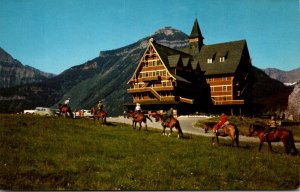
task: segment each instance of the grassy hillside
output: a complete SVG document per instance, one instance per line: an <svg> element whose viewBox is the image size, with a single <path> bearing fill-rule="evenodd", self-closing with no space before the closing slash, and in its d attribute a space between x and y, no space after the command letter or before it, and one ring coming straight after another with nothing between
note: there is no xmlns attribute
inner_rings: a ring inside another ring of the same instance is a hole
<svg viewBox="0 0 300 192"><path fill-rule="evenodd" d="M257 144L241 142L241 147L230 148L227 140L221 140L221 146L212 146L209 138L185 134L186 139L178 140L175 135L168 137L161 136L160 130L137 131L126 125L111 123L107 126L103 126L90 120L84 119L75 120L55 117L51 118L21 115L1 115L0 128L0 189L7 190L289 190L299 188L300 158L285 155L283 147L275 147L277 154L268 153L266 146L261 153L257 153Z"/></svg>

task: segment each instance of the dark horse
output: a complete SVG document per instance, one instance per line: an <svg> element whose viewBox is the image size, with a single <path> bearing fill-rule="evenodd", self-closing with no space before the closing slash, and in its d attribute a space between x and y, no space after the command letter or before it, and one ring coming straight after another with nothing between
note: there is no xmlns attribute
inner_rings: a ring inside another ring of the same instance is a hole
<svg viewBox="0 0 300 192"><path fill-rule="evenodd" d="M106 120L107 114L106 112L97 110L96 106L95 108L94 106L91 110L91 114L93 115L94 122L97 117L98 122L100 118L101 120L102 118L102 122L105 124L107 123Z"/></svg>
<svg viewBox="0 0 300 192"><path fill-rule="evenodd" d="M237 127L231 124L227 124L229 125L225 125L223 128L219 129L217 133L214 133L214 136L212 138L212 142L214 145L214 139L216 138L218 145L219 143L219 141L218 136L225 137L229 136L231 139L231 146L234 146L234 143L235 141L238 148L239 144L239 131ZM205 124L205 129L204 127L206 134L208 129L213 129L213 124L210 122L206 123Z"/></svg>
<svg viewBox="0 0 300 192"><path fill-rule="evenodd" d="M58 106L60 114L60 115L64 115L66 118L67 114L69 114L70 117L74 119L74 117L70 107L66 105L62 104L59 104Z"/></svg>
<svg viewBox="0 0 300 192"><path fill-rule="evenodd" d="M174 117L170 117L170 121L168 122L164 122L164 118L162 114L160 114L157 112L156 111L152 111L150 115L151 117L155 118L156 122L160 120L163 124L162 123L163 129L163 135L166 135L165 131L166 127L170 128L170 134L172 134L172 129L174 126L177 130L178 135L178 139L183 138L183 134L179 121L175 118Z"/></svg>
<svg viewBox="0 0 300 192"><path fill-rule="evenodd" d="M140 127L139 128L140 131L142 126L142 121L145 125L145 130L147 130L147 119L149 119L152 123L152 120L148 117L149 116L142 113L139 113L135 111L134 112L130 111L127 111L127 118L132 118L132 125L133 129L136 129L136 123L139 123Z"/></svg>
<svg viewBox="0 0 300 192"><path fill-rule="evenodd" d="M249 136L251 136L256 132L258 137L260 140L259 151L260 151L262 147L264 142L267 142L269 146L269 150L273 152L274 152L272 148L271 142L278 142L282 141L283 143L287 154L291 153L293 155L299 155L299 152L295 146L295 144L292 132L283 128L278 128L274 131L270 132L267 137L266 139L265 135L265 131L266 127L262 125L256 124L250 124L249 129Z"/></svg>

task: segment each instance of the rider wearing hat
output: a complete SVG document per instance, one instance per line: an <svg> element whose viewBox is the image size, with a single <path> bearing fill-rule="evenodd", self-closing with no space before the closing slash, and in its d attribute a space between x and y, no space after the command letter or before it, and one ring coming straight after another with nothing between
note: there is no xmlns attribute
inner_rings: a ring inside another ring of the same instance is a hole
<svg viewBox="0 0 300 192"><path fill-rule="evenodd" d="M65 106L69 106L68 105L70 101L70 98L69 98L65 100L64 103Z"/></svg>
<svg viewBox="0 0 300 192"><path fill-rule="evenodd" d="M268 140L268 134L273 131L276 130L277 126L277 124L276 120L274 116L271 116L271 118L268 122L267 124L268 126L265 130L265 138L267 142Z"/></svg>
<svg viewBox="0 0 300 192"><path fill-rule="evenodd" d="M164 122L166 122L170 123L171 118L173 115L173 108L171 107L167 112L164 117L164 120L162 124L164 124Z"/></svg>
<svg viewBox="0 0 300 192"><path fill-rule="evenodd" d="M103 103L101 99L99 102L98 100L97 109L98 111L102 111L103 109Z"/></svg>
<svg viewBox="0 0 300 192"><path fill-rule="evenodd" d="M140 103L136 103L135 112L134 118L137 118L138 114L141 113L141 108Z"/></svg>

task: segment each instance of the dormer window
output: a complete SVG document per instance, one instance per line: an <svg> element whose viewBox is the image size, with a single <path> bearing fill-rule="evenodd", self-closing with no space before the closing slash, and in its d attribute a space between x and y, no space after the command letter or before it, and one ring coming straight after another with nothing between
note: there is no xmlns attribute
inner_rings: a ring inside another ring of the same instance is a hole
<svg viewBox="0 0 300 192"><path fill-rule="evenodd" d="M219 61L221 62L225 62L225 60L226 60L228 55L228 51L227 50L225 51L221 51L219 54Z"/></svg>
<svg viewBox="0 0 300 192"><path fill-rule="evenodd" d="M207 55L211 57L208 57L207 62L208 63L213 63L214 59L215 61L216 53L212 53L209 55Z"/></svg>

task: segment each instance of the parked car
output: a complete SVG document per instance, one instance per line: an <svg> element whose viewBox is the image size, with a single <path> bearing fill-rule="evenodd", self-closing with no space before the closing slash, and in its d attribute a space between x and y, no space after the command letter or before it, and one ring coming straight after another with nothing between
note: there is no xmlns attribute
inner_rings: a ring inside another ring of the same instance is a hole
<svg viewBox="0 0 300 192"><path fill-rule="evenodd" d="M73 111L75 118L83 118L81 117L89 118L94 116L91 114L91 110L79 110L74 112Z"/></svg>
<svg viewBox="0 0 300 192"><path fill-rule="evenodd" d="M50 108L42 107L36 107L34 113L32 114L40 115L49 116L53 116L55 113Z"/></svg>
<svg viewBox="0 0 300 192"><path fill-rule="evenodd" d="M35 110L34 109L32 110L24 110L24 112L22 113L27 114L34 114Z"/></svg>

